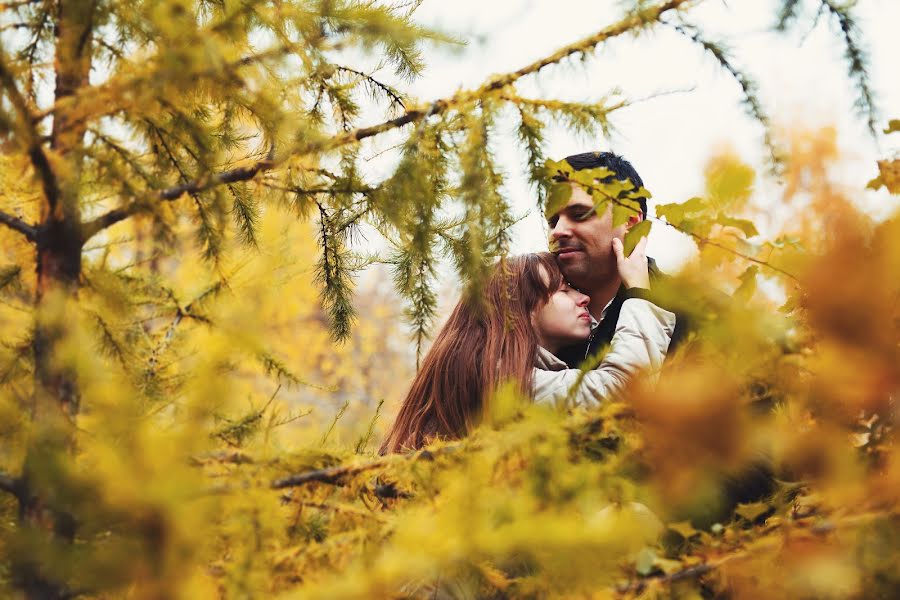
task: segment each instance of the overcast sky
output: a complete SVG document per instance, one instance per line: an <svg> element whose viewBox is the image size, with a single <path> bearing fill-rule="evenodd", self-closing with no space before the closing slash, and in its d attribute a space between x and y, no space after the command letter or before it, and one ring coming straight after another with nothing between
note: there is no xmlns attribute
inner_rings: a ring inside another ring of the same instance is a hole
<svg viewBox="0 0 900 600"><path fill-rule="evenodd" d="M580 151L611 149L632 160L654 197L650 204L682 201L703 192L703 165L716 150L728 145L746 161L761 168L756 192L761 202L778 197L777 182L764 176L762 128L744 113L738 84L695 44L671 30L658 30L635 37L624 37L603 45L585 66L550 67L538 77L530 77L518 88L523 95L579 100L596 100L618 87L628 100L676 90L619 111L612 116L617 132L612 139L579 139L559 128L547 138L547 155L555 159ZM817 128L834 124L844 159L835 176L859 191L876 174L874 160L895 153L899 142L884 136L874 141L854 109L855 90L847 76L836 24L824 15L813 29L804 18L793 33L781 36L770 33L777 3L772 0L706 0L689 16L712 38L727 41L736 62L759 83L759 94L776 127ZM612 0L453 0L426 0L415 14L419 22L459 36L469 43L461 51L429 50L426 73L410 87L412 94L422 100L432 100L481 84L489 75L511 71L620 19L622 5ZM900 0L860 0L857 11L870 58L871 78L880 109L879 125L883 128L889 118L900 118L900 77L896 76L900 54ZM523 156L511 135L498 141L497 155L508 176L507 191L518 209L534 213L516 229L514 253L546 249L545 233L523 174ZM674 269L693 252L694 245L669 228L656 228L651 235L649 251L664 268ZM883 192L859 192L860 205L875 216L885 217L897 201Z"/></svg>

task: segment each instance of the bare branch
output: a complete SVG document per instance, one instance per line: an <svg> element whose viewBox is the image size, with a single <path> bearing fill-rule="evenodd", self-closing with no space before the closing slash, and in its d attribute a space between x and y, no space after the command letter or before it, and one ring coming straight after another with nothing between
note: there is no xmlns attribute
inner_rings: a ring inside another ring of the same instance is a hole
<svg viewBox="0 0 900 600"><path fill-rule="evenodd" d="M30 225L18 218L1 211L0 212L0 223L24 235L28 240L33 242L37 241L38 233L38 229L34 226Z"/></svg>
<svg viewBox="0 0 900 600"><path fill-rule="evenodd" d="M136 214L152 210L153 202L173 200L185 193L196 193L219 185L250 180L259 173L271 170L289 157L328 151L384 133L447 111L509 86L526 76L537 73L547 66L557 63L575 54L586 54L604 41L658 20L662 14L687 4L693 0L669 0L629 16L615 24L565 47L544 58L527 65L514 72L492 77L475 90L462 91L449 98L438 100L424 107L409 110L404 114L376 125L354 129L324 140L310 142L299 147L286 156L278 160L268 158L248 166L207 176L200 179L158 192L155 196L143 198L111 211L85 224L82 231L84 241L106 228Z"/></svg>

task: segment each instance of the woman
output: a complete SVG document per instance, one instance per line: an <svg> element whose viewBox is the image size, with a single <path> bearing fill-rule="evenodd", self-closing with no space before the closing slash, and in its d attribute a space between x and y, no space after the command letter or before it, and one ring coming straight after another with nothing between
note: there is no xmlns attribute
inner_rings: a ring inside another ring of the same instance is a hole
<svg viewBox="0 0 900 600"><path fill-rule="evenodd" d="M589 338L593 321L586 307L590 298L567 285L551 253L521 255L500 261L486 284L482 297L465 296L459 301L428 352L395 421L381 447L380 453L419 449L434 438L455 439L465 436L480 420L491 395L501 383L512 382L522 393L531 395L538 401L558 402L569 397L570 388L581 376L581 371L570 369L552 353L566 345ZM622 390L629 376L644 368L659 368L665 355L675 324L675 315L641 298L631 298L624 302L609 352L596 369L588 371L570 396L576 404L598 403ZM624 258L621 240L612 242L624 287L636 290L649 287L645 251L646 237L628 258Z"/></svg>

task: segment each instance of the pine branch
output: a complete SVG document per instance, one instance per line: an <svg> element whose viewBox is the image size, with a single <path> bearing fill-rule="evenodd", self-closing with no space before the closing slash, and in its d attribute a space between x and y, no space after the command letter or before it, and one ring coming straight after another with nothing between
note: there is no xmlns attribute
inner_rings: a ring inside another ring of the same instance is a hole
<svg viewBox="0 0 900 600"><path fill-rule="evenodd" d="M523 77L534 74L575 54L586 54L605 41L658 20L661 15L691 2L693 0L669 0L627 17L619 22L583 39L562 48L550 55L507 74L492 77L478 88L468 91L462 91L446 99L439 99L424 107L409 110L402 115L375 125L350 130L327 139L307 142L278 160L272 156L247 166L204 176L193 181L160 191L110 211L85 224L82 229L84 242L106 228L139 213L151 210L154 202L175 200L185 193L194 193L222 185L252 179L259 173L274 169L290 157L329 151L385 133L445 112L512 85Z"/></svg>
<svg viewBox="0 0 900 600"><path fill-rule="evenodd" d="M878 137L877 122L878 117L873 93L870 83L866 63L867 59L866 54L860 44L859 31L851 15L851 5L840 6L833 0L820 0L822 6L838 21L845 44L845 55L848 62L849 76L856 80L859 96L856 102L857 108L866 115L867 126L872 135Z"/></svg>
<svg viewBox="0 0 900 600"><path fill-rule="evenodd" d="M58 100L54 105L33 115L33 122L37 123L57 113L62 109L69 109L80 105L92 107L101 106L106 108L83 115L72 114L69 125L77 125L88 117L95 119L117 113L123 108L116 102L129 96L131 92L154 81L160 74L155 71L149 71L136 76L113 78L99 85L80 88L75 94ZM215 77L242 67L249 66L283 56L297 49L296 45L286 44L234 60L223 65L197 71L190 74L193 80Z"/></svg>
<svg viewBox="0 0 900 600"><path fill-rule="evenodd" d="M344 263L345 253L341 247L340 233L333 233L329 215L322 203L316 202L320 213L320 243L322 247L322 257L316 269L316 280L321 286L321 296L323 308L328 312L332 335L336 341L344 341L350 334L350 329L356 315L351 301L352 289L352 282Z"/></svg>
<svg viewBox="0 0 900 600"><path fill-rule="evenodd" d="M182 308L172 292L168 291L169 295L176 307L175 316L159 344L152 350L146 373L149 377L155 376L158 365L159 357L169 346L174 338L177 328L185 317L201 321L208 322L206 318L196 314L192 311L210 296L215 296L228 285L224 278L209 287Z"/></svg>
<svg viewBox="0 0 900 600"><path fill-rule="evenodd" d="M754 118L764 127L764 143L769 151L772 165L777 167L781 162L781 158L771 133L771 122L757 95L757 85L749 76L735 66L722 45L707 39L702 36L699 30L692 26L686 25L673 25L674 29L696 43L713 56L716 60L733 78L741 87L744 103L750 116Z"/></svg>
<svg viewBox="0 0 900 600"><path fill-rule="evenodd" d="M566 121L575 132L591 136L595 135L595 127L599 127L607 137L610 133L610 126L608 122L608 115L616 110L627 107L631 104L624 99L606 106L603 100L593 103L578 103L552 100L525 98L512 93L505 93L499 97L517 106L520 110L520 118L522 115L521 110L523 106L535 110L547 112L555 116L557 120Z"/></svg>
<svg viewBox="0 0 900 600"><path fill-rule="evenodd" d="M255 248L258 246L256 236L259 218L259 210L257 200L254 195L248 192L245 184L227 185L232 196L233 202L232 209L232 213L235 223L239 230L241 239L245 244Z"/></svg>
<svg viewBox="0 0 900 600"><path fill-rule="evenodd" d="M373 91L377 89L381 91L389 99L392 106L398 106L404 110L406 107L403 98L399 91L391 86L380 81L368 74L346 66L336 65L336 70L355 75L367 83Z"/></svg>
<svg viewBox="0 0 900 600"><path fill-rule="evenodd" d="M801 0L782 0L782 3L779 9L778 16L778 20L775 27L777 31L784 32L787 28L790 22L796 19Z"/></svg>
<svg viewBox="0 0 900 600"><path fill-rule="evenodd" d="M276 164L271 160L263 160L252 165L206 176L190 182L180 184L157 192L152 195L110 211L84 224L82 231L83 241L86 241L101 231L121 221L141 213L151 211L157 202L173 201L185 194L195 194L222 185L250 180L259 173L273 168Z"/></svg>

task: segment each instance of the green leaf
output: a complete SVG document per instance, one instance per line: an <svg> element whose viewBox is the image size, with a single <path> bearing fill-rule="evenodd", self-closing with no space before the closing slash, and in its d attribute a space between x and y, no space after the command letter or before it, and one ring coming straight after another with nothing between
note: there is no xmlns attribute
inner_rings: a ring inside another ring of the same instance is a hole
<svg viewBox="0 0 900 600"><path fill-rule="evenodd" d="M661 218L666 218L667 222L678 228L687 215L701 212L706 209L706 204L705 200L699 197L694 197L682 203L674 203L657 205L656 210L657 215Z"/></svg>
<svg viewBox="0 0 900 600"><path fill-rule="evenodd" d="M566 160L556 161L549 159L544 162L546 174L549 179L559 176L569 179L573 170Z"/></svg>
<svg viewBox="0 0 900 600"><path fill-rule="evenodd" d="M900 119L893 119L889 121L888 126L883 132L886 134L897 133L895 132L900 132Z"/></svg>
<svg viewBox="0 0 900 600"><path fill-rule="evenodd" d="M584 169L576 171L568 167L571 172L570 179L575 182L579 183L588 188L595 188L600 185L606 185L601 183L602 180L616 175L612 171L606 168L602 167L591 169ZM631 189L635 186L627 182L619 182L626 183L627 189Z"/></svg>
<svg viewBox="0 0 900 600"><path fill-rule="evenodd" d="M641 212L639 203L635 200L617 200L613 205L613 220L612 227L615 228L627 222L632 217L640 214ZM598 214L603 214L598 209Z"/></svg>
<svg viewBox="0 0 900 600"><path fill-rule="evenodd" d="M567 182L555 183L551 185L548 193L547 202L545 209L545 216L550 217L556 215L566 207L571 198L572 192L572 188L571 184Z"/></svg>
<svg viewBox="0 0 900 600"><path fill-rule="evenodd" d="M618 199L634 191L634 186L630 180L622 180L614 179L609 182L603 182L585 183L595 190L610 198Z"/></svg>
<svg viewBox="0 0 900 600"><path fill-rule="evenodd" d="M745 270L739 277L741 283L735 291L733 295L739 302L745 302L749 300L755 292L757 288L757 284L756 277L759 272L758 266L754 265Z"/></svg>
<svg viewBox="0 0 900 600"><path fill-rule="evenodd" d="M645 187L641 186L631 192L628 197L634 199L642 198L646 200L652 198L652 194Z"/></svg>
<svg viewBox="0 0 900 600"><path fill-rule="evenodd" d="M648 220L642 220L633 226L626 234L624 240L624 255L629 256L641 239L649 234L651 227L651 222Z"/></svg>
<svg viewBox="0 0 900 600"><path fill-rule="evenodd" d="M744 233L746 237L754 237L759 233L752 221L745 219L739 219L720 214L717 219L718 223L724 226L728 226L738 228Z"/></svg>

